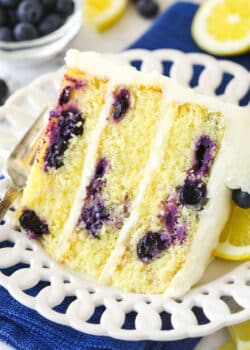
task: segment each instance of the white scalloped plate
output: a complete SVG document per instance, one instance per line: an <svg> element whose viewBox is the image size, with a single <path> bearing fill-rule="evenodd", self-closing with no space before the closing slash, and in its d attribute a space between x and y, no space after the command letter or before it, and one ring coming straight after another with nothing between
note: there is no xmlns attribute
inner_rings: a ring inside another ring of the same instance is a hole
<svg viewBox="0 0 250 350"><path fill-rule="evenodd" d="M150 339L155 340L170 340L207 335L224 326L250 319L250 262L238 264L216 260L211 264L199 286L191 290L183 299L174 301L163 296L130 294L100 284L83 274L78 274L67 270L50 259L44 252L37 242L28 240L26 236L13 229L13 213L11 209L0 226L0 284L7 288L11 295L23 304L36 310L46 318L58 323L70 326L80 331L98 335L106 335L126 340ZM186 54L173 50L160 50L153 52L142 50L134 50L111 56L113 59L123 62L142 61L142 70L149 71L154 69L162 72L162 61L173 62L169 75L186 85L191 81L195 64L204 68L199 77L196 90L212 96L220 84L226 71L232 78L220 98L225 101L238 103L249 90L250 84L250 73L239 65L226 61L218 61L209 56L200 54ZM4 159L38 113L42 110L44 105L53 104L62 72L60 71L42 77L27 87L14 94L0 110L0 167L3 166ZM127 329L123 325L127 315L134 310L135 323ZM206 316L207 321L200 325L196 315L199 307L199 313ZM9 181L5 178L0 181L0 191L4 191ZM162 318L170 320L171 329L164 329ZM93 323L91 317L96 311L103 314ZM15 266L14 272L8 269ZM57 306L63 304L62 308Z"/></svg>

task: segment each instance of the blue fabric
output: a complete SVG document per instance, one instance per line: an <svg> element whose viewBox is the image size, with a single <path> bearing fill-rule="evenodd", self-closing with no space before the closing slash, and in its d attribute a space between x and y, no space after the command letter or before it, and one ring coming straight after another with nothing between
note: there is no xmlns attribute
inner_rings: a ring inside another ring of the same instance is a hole
<svg viewBox="0 0 250 350"><path fill-rule="evenodd" d="M206 53L197 46L192 37L191 32L191 26L194 15L198 9L198 5L187 2L178 2L172 6L154 22L153 26L139 39L128 48L132 49L136 49L138 48L152 50L167 48L182 50L184 52L197 52ZM223 57L213 56L219 59L226 59L242 65L249 71L250 69L250 51L248 53L236 56L227 56ZM216 93L219 94L223 93L226 85L232 79L232 75L225 73L224 78L217 90ZM250 87L248 93L244 96L240 102L240 105L244 106L250 104ZM191 82L191 86L195 85L195 83L200 72L200 68L196 66L196 70L193 78ZM164 74L168 75L169 73L170 65L166 63ZM135 62L135 66L139 66L139 62Z"/></svg>
<svg viewBox="0 0 250 350"><path fill-rule="evenodd" d="M200 339L190 339L173 342L158 342L144 341L134 342L122 341L107 337L98 337L78 332L69 327L59 325L45 319L36 312L20 304L10 296L5 289L0 287L0 339L19 350L95 350L99 349L106 350L172 350L192 350ZM133 328L135 313L131 313L126 321L125 328L129 329ZM97 308L94 316L91 320L92 323L97 323L105 307ZM70 297L61 304L56 310L63 312L67 307L72 299ZM162 316L164 320L163 324L165 329L169 328L170 324L170 316L167 314ZM198 308L195 311L200 323L207 322ZM44 284L37 286L29 294L37 294ZM12 273L10 269L7 273Z"/></svg>
<svg viewBox="0 0 250 350"><path fill-rule="evenodd" d="M190 339L174 342L158 342L144 341L134 342L122 341L107 337L101 337L93 336L78 332L69 327L59 325L45 319L36 312L20 304L11 297L5 289L0 287L0 339L4 341L19 350L95 350L99 349L106 350L171 350L191 350L198 343L198 339ZM96 311L94 316L91 320L92 323L97 323L104 308L100 306ZM133 326L135 315L133 312L128 318L125 328L131 329ZM57 310L63 312L67 307L72 298L68 298ZM164 328L169 326L170 323L168 314L166 314ZM36 294L40 290L42 286L38 286L31 291L30 294ZM201 312L197 308L197 315L202 319Z"/></svg>
<svg viewBox="0 0 250 350"><path fill-rule="evenodd" d="M172 6L154 22L153 26L140 38L135 43L130 46L130 48L140 48L152 50L163 48L179 49L185 52L203 52L196 44L192 38L191 33L191 26L194 15L198 8L196 4L185 2L179 2ZM225 59L233 61L244 66L250 71L250 52L246 54L235 56L216 57L220 59Z"/></svg>
<svg viewBox="0 0 250 350"><path fill-rule="evenodd" d="M187 339L182 341L170 342L149 342L151 341L131 342L121 341L107 337L97 337L81 333L70 328L53 323L45 319L36 312L20 304L13 299L4 288L0 288L0 338L17 349L24 350L92 350L98 349L107 350L173 350L192 350L200 339ZM148 49L171 48L178 49L188 52L201 52L192 39L190 32L191 21L198 6L189 3L181 2L172 6L161 16L155 21L151 29L142 36L131 48L143 48ZM250 68L250 55L246 54L236 57L229 58L234 61L243 65L249 70ZM134 324L135 313L131 313L126 320L124 328L132 329ZM208 322L204 315L198 307L194 311L199 322L203 324ZM171 327L170 316L166 313L161 315L163 320L163 328L168 329ZM95 316L91 318L91 323L97 323L103 310L103 306L96 310ZM28 292L32 295L36 295L47 282L41 282L39 285ZM67 307L72 298L68 298L63 304L57 307L58 311L63 312ZM3 271L7 275L13 273L14 269L10 268ZM165 65L165 73L167 74L170 68L168 64ZM247 96L243 102L248 103L250 96ZM0 248L4 245L0 243ZM224 79L230 79L230 76Z"/></svg>

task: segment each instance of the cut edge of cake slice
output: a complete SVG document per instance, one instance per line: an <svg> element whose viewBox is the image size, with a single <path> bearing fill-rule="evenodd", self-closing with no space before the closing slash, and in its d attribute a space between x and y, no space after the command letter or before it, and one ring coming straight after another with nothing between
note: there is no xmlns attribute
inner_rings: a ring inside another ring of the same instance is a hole
<svg viewBox="0 0 250 350"><path fill-rule="evenodd" d="M167 97L170 101L179 101L192 103L206 106L210 111L221 113L225 119L225 131L220 150L211 171L211 176L208 185L208 191L210 198L217 196L217 201L211 201L211 205L201 214L200 221L197 231L196 237L190 249L185 266L177 273L166 290L165 294L171 297L183 296L187 291L201 279L211 259L212 252L218 244L219 236L225 225L230 212L232 194L232 190L237 189L250 193L250 151L249 147L250 117L249 109L229 103L224 103L217 98L204 96L184 87L172 80L169 83L169 93ZM217 214L217 219L213 217Z"/></svg>
<svg viewBox="0 0 250 350"><path fill-rule="evenodd" d="M96 162L93 161L95 154L97 150L97 142L106 123L107 114L112 105L112 96L113 86L108 85L107 92L105 98L105 103L100 114L97 124L87 149L85 161L82 170L81 176L80 187L73 202L70 215L67 221L64 226L59 238L56 253L56 259L63 262L64 258L63 257L68 249L70 236L75 227L80 216L83 198L86 196L86 190L88 185L91 180L92 175L94 171Z"/></svg>
<svg viewBox="0 0 250 350"><path fill-rule="evenodd" d="M219 235L223 228L230 211L231 201L231 189L240 188L245 191L249 192L250 188L250 183L249 179L250 167L249 152L247 146L248 142L248 133L250 129L250 120L248 110L231 104L221 102L214 98L203 96L196 93L189 89L184 87L172 80L169 80L165 97L169 110L171 105L180 106L186 104L190 104L196 106L204 106L211 113L220 113L223 117L225 121L225 134L222 138L222 145L214 162L207 185L209 204L201 213L199 223L194 237L191 243L185 262L180 265L170 281L166 282L165 294L172 297L179 297L186 293L193 285L199 281L210 261L212 252L218 242ZM138 258L135 244L133 234L129 238L129 233L138 217L135 206L134 212L122 229L117 245L105 267L101 277L105 282L129 291L136 291L147 293L147 290L138 290L140 276L135 274L134 267L126 255L132 240L134 253L133 252L134 259ZM127 272L119 277L115 272L120 270L132 268L131 275ZM133 279L133 276L136 279L134 288L128 287L125 281ZM135 202L140 206L145 193L141 192ZM158 251L159 259L161 259L161 251L160 246L163 242L158 241ZM155 231L151 236L146 238L144 242L151 242ZM143 273L144 269L141 264L141 278L144 279ZM156 279L157 271L155 271L155 276L151 275L152 281ZM120 282L115 279L120 278Z"/></svg>
<svg viewBox="0 0 250 350"><path fill-rule="evenodd" d="M83 168L81 188L76 199L69 219L61 235L61 248L59 243L57 259L75 269L88 271L92 276L98 277L116 241L118 233L130 210L130 204L133 203L138 184L144 172L148 156L147 148L151 149L152 139L154 139L159 128L160 120L163 113L161 109L161 94L166 80L157 73L142 74L133 68L114 64L101 55L94 53L80 53L72 50L67 53L66 61L67 66L90 72L96 76L109 81L109 88L102 116L102 126L94 136L90 144L85 164ZM121 118L114 118L116 97L128 99L128 107ZM139 138L146 136L147 145L138 149L129 147L127 141L133 134L137 134L136 142L140 145ZM126 170L130 166L134 179L133 189L126 187L127 183L124 179L120 181L118 176L132 175ZM121 156L123 160L124 172L117 172L117 162ZM117 193L119 187L124 195L124 211L121 207L117 212L117 207L122 206L122 202ZM137 107L149 109L149 114L141 117ZM89 222L93 216L103 219L103 224L99 219L93 224ZM115 178L114 190L108 177ZM137 158L141 160L140 167L136 173ZM95 259L91 261L91 252L95 252ZM107 153L108 145L112 145L112 150ZM100 176L100 165L104 173ZM146 162L142 159L146 157Z"/></svg>
<svg viewBox="0 0 250 350"><path fill-rule="evenodd" d="M92 75L87 72L80 71L73 69L67 68L62 79L60 91L55 104L49 115L48 122L37 151L35 160L26 186L24 190L20 209L17 213L21 226L27 231L30 238L38 238L49 253L54 255L57 249L58 239L71 210L71 204L75 197L79 185L86 152L93 130L95 130L100 110L102 107L106 90L107 81L104 79L97 79Z"/></svg>
<svg viewBox="0 0 250 350"><path fill-rule="evenodd" d="M105 101L98 115L96 126L88 141L84 162L81 167L80 186L70 205L70 213L56 242L56 248L50 249L49 235L44 235L43 241L46 250L60 261L70 263L65 257L70 251L70 238L78 223L84 201L99 159L97 154L99 142L103 131L107 125L110 112L114 106L114 90L123 85L127 86L132 85L148 87L159 87L163 94L161 105L163 109L159 114L159 120L157 124L157 132L154 140L150 141L150 156L145 165L145 174L139 186L138 192L131 205L131 212L120 231L114 250L107 260L103 272L100 266L101 279L123 289L136 292L143 292L137 288L136 281L134 288L128 288L116 281L113 272L119 264L124 251L131 239L129 232L138 218L137 211L143 201L146 189L153 177L155 169L159 166L162 159L160 149L163 144L168 141L170 130L176 117L172 111L186 105L198 106L198 110L203 107L212 113L219 113L223 115L225 120L225 134L222 141L222 145L214 162L207 185L208 197L213 199L205 209L201 212L199 226L188 250L185 261L177 270L169 281L166 280L166 288L153 291L158 294L163 292L172 297L179 297L189 290L202 276L211 256L212 251L217 243L219 234L223 227L229 214L231 189L239 188L250 193L250 164L248 135L250 128L250 119L247 111L242 108L229 104L225 104L213 98L202 96L155 72L151 73L142 73L131 67L114 64L100 54L92 53L81 53L75 50L70 50L66 57L67 69L88 74L108 83L103 97ZM140 261L142 275L138 277L143 279L143 267L146 261ZM135 249L133 253L134 259L138 259ZM44 228L44 222L40 219L40 223ZM80 266L80 270L84 271L84 266ZM80 250L83 246L78 242ZM143 290L145 294L151 291ZM159 260L161 256L158 250ZM155 157L156 149L158 153ZM160 228L156 225L156 229Z"/></svg>

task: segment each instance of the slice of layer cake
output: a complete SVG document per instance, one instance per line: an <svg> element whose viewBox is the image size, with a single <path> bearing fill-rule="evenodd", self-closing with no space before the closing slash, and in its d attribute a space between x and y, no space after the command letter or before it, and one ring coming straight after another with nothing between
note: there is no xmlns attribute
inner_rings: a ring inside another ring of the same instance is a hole
<svg viewBox="0 0 250 350"><path fill-rule="evenodd" d="M30 236L35 238L42 235L42 243L47 251L52 255L56 253L57 243L59 237L65 224L69 218L73 203L81 185L82 171L86 156L86 149L98 127L99 117L105 102L105 96L107 92L107 79L100 79L86 72L68 68L65 73L63 79L60 93L54 109L50 112L48 124L39 145L36 158L25 190L22 198L20 223L27 231Z"/></svg>
<svg viewBox="0 0 250 350"><path fill-rule="evenodd" d="M37 153L37 157L26 187L18 215L21 227L33 238L39 238L46 251L59 261L76 270L87 272L92 276L123 290L145 293L165 293L174 297L182 295L201 278L229 214L231 189L240 189L250 192L250 154L248 136L250 129L250 119L247 111L242 108L219 102L215 99L201 96L156 73L141 73L130 67L113 64L100 55L93 53L80 53L72 49L67 55L67 67L56 106L50 114L49 121Z"/></svg>
<svg viewBox="0 0 250 350"><path fill-rule="evenodd" d="M91 177L86 185L85 192L82 198L82 206L75 232L68 231L70 247L66 247L65 254L61 255L60 260L73 268L80 269L84 266L84 270L98 277L109 256L113 250L120 230L130 213L132 203L136 196L140 182L142 181L152 142L156 137L162 97L162 89L157 85L142 85L139 81L132 84L129 82L125 84L113 85L111 102L108 111L105 125L96 144L96 151L85 166L93 169Z"/></svg>
<svg viewBox="0 0 250 350"><path fill-rule="evenodd" d="M141 199L131 216L129 224L125 229L125 238L119 242L120 250L115 250L111 259L103 274L104 280L110 276L113 285L127 290L145 293L163 293L168 285L176 274L184 265L198 230L199 223L208 206L212 206L215 200L221 201L221 191L217 191L209 201L208 182L211 168L220 149L225 129L225 120L220 112L209 112L207 108L197 104L184 103L167 105L168 113L173 115L173 122L167 138L165 137L159 153L158 164L146 186ZM222 228L218 221L216 227L203 244L208 247L209 243L217 230ZM194 269L199 270L199 263L196 253L193 257L193 263L197 265ZM210 257L211 246L208 250ZM218 218L224 222L225 218ZM203 254L207 254L206 250Z"/></svg>

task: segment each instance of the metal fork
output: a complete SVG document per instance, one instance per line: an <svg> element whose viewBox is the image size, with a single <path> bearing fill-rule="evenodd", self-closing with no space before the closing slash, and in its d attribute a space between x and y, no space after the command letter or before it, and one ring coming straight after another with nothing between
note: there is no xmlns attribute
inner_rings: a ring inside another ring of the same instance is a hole
<svg viewBox="0 0 250 350"><path fill-rule="evenodd" d="M43 109L43 110L27 132L26 133L18 144L11 153L6 162L6 170L10 178L10 185L7 190L4 197L0 203L0 220L2 220L11 205L17 197L22 191L26 183L30 168L34 161L37 145L41 131L43 122L43 118L47 110L47 107Z"/></svg>

